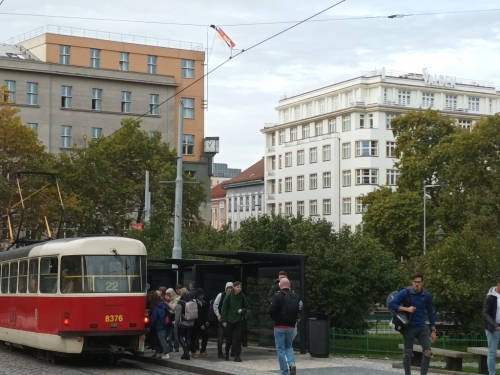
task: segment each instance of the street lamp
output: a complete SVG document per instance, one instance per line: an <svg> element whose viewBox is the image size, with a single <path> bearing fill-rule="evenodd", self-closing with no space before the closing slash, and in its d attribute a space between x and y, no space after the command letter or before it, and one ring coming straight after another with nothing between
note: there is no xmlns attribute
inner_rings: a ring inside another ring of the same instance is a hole
<svg viewBox="0 0 500 375"><path fill-rule="evenodd" d="M426 191L427 188L432 188L442 186L447 186L447 184L437 184L425 185L425 181L424 184L423 193L424 205L424 209L423 228L423 251L424 257L426 254L426 202L427 198Z"/></svg>
<svg viewBox="0 0 500 375"><path fill-rule="evenodd" d="M446 235L441 226L440 224L438 228L438 229L435 234L437 239L437 240L442 241Z"/></svg>

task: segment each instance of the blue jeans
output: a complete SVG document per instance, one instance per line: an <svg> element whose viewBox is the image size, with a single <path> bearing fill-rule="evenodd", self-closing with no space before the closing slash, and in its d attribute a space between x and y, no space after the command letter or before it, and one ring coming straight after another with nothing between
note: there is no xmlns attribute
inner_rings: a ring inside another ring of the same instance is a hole
<svg viewBox="0 0 500 375"><path fill-rule="evenodd" d="M162 354L165 355L169 353L169 347L166 338L166 330L161 330L156 332L161 345L163 352Z"/></svg>
<svg viewBox="0 0 500 375"><path fill-rule="evenodd" d="M500 331L496 331L492 332L485 330L487 338L488 346L488 350L487 363L488 371L490 375L496 375L496 351L497 351L500 338Z"/></svg>
<svg viewBox="0 0 500 375"><path fill-rule="evenodd" d="M295 365L294 353L292 345L293 340L295 332L294 326L289 328L274 328L275 343L279 361L281 373L283 375L289 375L289 366Z"/></svg>

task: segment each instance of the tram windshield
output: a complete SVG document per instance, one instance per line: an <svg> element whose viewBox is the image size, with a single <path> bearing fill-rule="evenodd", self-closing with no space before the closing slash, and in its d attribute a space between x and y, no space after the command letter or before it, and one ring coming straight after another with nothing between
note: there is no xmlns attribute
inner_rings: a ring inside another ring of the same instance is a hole
<svg viewBox="0 0 500 375"><path fill-rule="evenodd" d="M60 287L61 293L139 293L146 290L146 256L137 256L119 255L118 253L114 255L105 255L65 256L61 257L61 283Z"/></svg>

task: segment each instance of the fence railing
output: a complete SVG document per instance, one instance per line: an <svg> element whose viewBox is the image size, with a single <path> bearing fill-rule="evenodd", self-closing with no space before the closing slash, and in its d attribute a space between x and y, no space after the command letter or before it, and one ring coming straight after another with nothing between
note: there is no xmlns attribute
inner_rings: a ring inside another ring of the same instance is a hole
<svg viewBox="0 0 500 375"><path fill-rule="evenodd" d="M398 349L398 344L403 343L402 335L392 330L387 329L355 330L348 329L332 328L330 332L330 352L334 354L385 355L398 355L402 354L401 349ZM452 333L439 336L433 346L433 347L453 350L466 352L468 347L487 347L487 341L484 333Z"/></svg>

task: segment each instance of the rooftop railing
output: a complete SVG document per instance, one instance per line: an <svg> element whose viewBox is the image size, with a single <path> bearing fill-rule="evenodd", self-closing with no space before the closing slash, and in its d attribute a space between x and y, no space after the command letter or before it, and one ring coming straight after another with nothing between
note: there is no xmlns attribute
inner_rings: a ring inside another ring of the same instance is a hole
<svg viewBox="0 0 500 375"><path fill-rule="evenodd" d="M14 45L18 44L30 39L46 34L54 34L90 38L102 40L136 44L161 47L197 51L204 51L203 44L172 40L155 38L102 31L50 25L47 25L42 27L11 38L2 43Z"/></svg>

